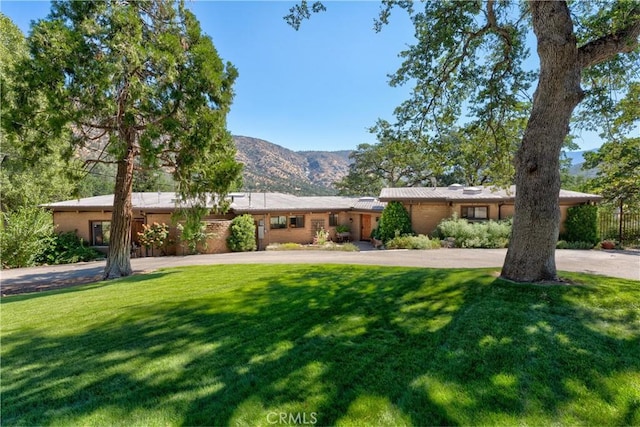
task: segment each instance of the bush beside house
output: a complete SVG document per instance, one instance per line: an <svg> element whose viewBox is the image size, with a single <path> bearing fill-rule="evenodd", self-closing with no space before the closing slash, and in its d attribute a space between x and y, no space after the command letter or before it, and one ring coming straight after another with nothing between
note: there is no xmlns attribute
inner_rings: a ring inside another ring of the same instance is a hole
<svg viewBox="0 0 640 427"><path fill-rule="evenodd" d="M50 246L50 239L53 233L53 225L50 214L38 208L25 208L14 212L2 213L0 220L0 250L3 268L23 267L35 266L37 258Z"/></svg>
<svg viewBox="0 0 640 427"><path fill-rule="evenodd" d="M55 233L50 213L37 208L25 208L18 211L2 213L2 217L0 221L0 250L2 268L12 268L27 267L44 264L62 264L93 260L103 256L89 247L75 232Z"/></svg>
<svg viewBox="0 0 640 427"><path fill-rule="evenodd" d="M470 222L465 219L455 217L443 220L439 224L435 234L443 240L452 241L455 247L466 248L503 248L507 247L511 233L512 223L511 219L496 221Z"/></svg>
<svg viewBox="0 0 640 427"><path fill-rule="evenodd" d="M422 235L412 236L407 235L395 237L387 242L386 247L388 249L416 249L420 250L427 249L433 249L440 248L441 244L439 239L430 239L427 235Z"/></svg>
<svg viewBox="0 0 640 427"><path fill-rule="evenodd" d="M230 234L227 240L227 245L231 251L236 252L254 251L257 249L254 220L252 216L248 214L244 214L233 219L231 223Z"/></svg>
<svg viewBox="0 0 640 427"><path fill-rule="evenodd" d="M403 205L397 201L392 201L387 204L382 213L377 230L375 232L375 238L380 240L385 243L396 237L415 234L412 229L411 220L409 214Z"/></svg>
<svg viewBox="0 0 640 427"><path fill-rule="evenodd" d="M105 256L87 245L87 243L74 232L66 232L53 235L49 238L49 247L37 257L36 264L64 264L91 261Z"/></svg>
<svg viewBox="0 0 640 427"><path fill-rule="evenodd" d="M164 223L160 224L156 222L150 225L143 223L143 231L138 233L139 240L142 245L153 254L154 249L158 249L161 255L166 255L166 247L169 242L168 240L169 236L169 226Z"/></svg>
<svg viewBox="0 0 640 427"><path fill-rule="evenodd" d="M570 243L580 243L580 248L591 248L599 242L598 225L598 208L594 205L581 205L568 208L567 213L567 218L565 222L565 230L560 239Z"/></svg>

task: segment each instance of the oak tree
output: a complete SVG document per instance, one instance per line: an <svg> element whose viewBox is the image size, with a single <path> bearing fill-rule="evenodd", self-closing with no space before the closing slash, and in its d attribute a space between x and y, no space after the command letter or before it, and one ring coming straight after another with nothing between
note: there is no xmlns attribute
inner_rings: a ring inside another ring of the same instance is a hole
<svg viewBox="0 0 640 427"><path fill-rule="evenodd" d="M148 1L111 1L102 2L84 1L54 1L48 18L33 23L28 42L30 55L16 70L22 78L15 109L8 113L11 131L20 137L37 129L38 137L29 139L31 152L49 151L51 141L64 134L69 147L87 149L95 154L86 163L113 163L117 167L109 252L104 278L113 278L132 274L130 259L132 214L132 183L136 165L150 169L164 168L172 173L182 205L201 207L220 201L240 172L240 166L235 160L235 148L226 127L226 119L233 97L232 86L237 75L236 68L220 59L211 39L203 33L197 20L181 1L156 0ZM45 97L45 106L33 102L35 95Z"/></svg>
<svg viewBox="0 0 640 427"><path fill-rule="evenodd" d="M380 120L369 132L377 134L378 144L360 144L349 156L352 161L350 165L348 174L340 181L335 184L341 195L365 195L378 194L383 187L421 186L431 182L434 172L433 166L428 151L429 147L427 143L420 144L412 141L408 135L397 132L388 122Z"/></svg>
<svg viewBox="0 0 640 427"><path fill-rule="evenodd" d="M508 1L427 1L422 4L401 0L384 0L376 26L378 30L386 24L394 8L405 9L414 25L416 42L401 54L404 63L391 79L391 85L415 84L411 98L398 107L397 114L402 125L419 130L446 128L457 121L465 108L490 128L500 126L517 105L529 96L529 85L537 80L526 125L515 158L515 213L512 236L501 276L516 281L556 280L555 248L560 226L559 192L560 188L560 153L575 113L589 115L607 99L607 89L625 90L625 86L638 75L633 72L639 68L640 3L633 1L568 2L564 1L530 1L525 3ZM525 66L530 55L527 45L527 36L534 36L540 67L536 74ZM310 14L306 2L307 15L293 9L286 20L295 27ZM587 108L575 110L583 102Z"/></svg>

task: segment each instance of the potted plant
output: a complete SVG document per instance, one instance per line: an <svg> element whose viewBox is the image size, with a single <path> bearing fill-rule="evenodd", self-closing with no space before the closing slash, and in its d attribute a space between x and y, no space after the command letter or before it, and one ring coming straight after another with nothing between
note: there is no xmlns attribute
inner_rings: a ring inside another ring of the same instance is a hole
<svg viewBox="0 0 640 427"><path fill-rule="evenodd" d="M336 226L336 236L339 241L342 241L349 240L351 236L350 231L350 227L346 225L340 225Z"/></svg>
<svg viewBox="0 0 640 427"><path fill-rule="evenodd" d="M616 245L614 241L610 240L605 240L601 242L601 245L600 245L602 249L615 249Z"/></svg>

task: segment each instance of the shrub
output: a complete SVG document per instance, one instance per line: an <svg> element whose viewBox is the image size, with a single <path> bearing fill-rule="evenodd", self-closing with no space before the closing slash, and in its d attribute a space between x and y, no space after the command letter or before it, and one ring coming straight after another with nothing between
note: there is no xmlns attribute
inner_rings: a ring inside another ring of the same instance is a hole
<svg viewBox="0 0 640 427"><path fill-rule="evenodd" d="M565 232L561 239L571 242L590 242L593 246L599 242L599 238L597 226L597 207L593 205L581 205L568 208L567 213L567 218L565 222Z"/></svg>
<svg viewBox="0 0 640 427"><path fill-rule="evenodd" d="M269 244L266 248L267 251L279 251L302 250L312 250L333 251L352 252L356 252L360 250L354 243L337 244L333 242L328 242L322 246L302 245L303 244L288 242L290 243L275 243Z"/></svg>
<svg viewBox="0 0 640 427"><path fill-rule="evenodd" d="M417 236L399 236L392 239L387 242L386 247L388 249L430 249L439 248L441 245L439 239L430 240L428 236L424 235L419 235Z"/></svg>
<svg viewBox="0 0 640 427"><path fill-rule="evenodd" d="M341 251L350 252L359 252L360 250L357 245L349 242L341 245L339 245Z"/></svg>
<svg viewBox="0 0 640 427"><path fill-rule="evenodd" d="M300 250L304 248L303 247L302 245L298 243L289 242L287 243L273 243L268 245L266 249L268 251Z"/></svg>
<svg viewBox="0 0 640 427"><path fill-rule="evenodd" d="M64 264L89 261L104 257L101 253L85 244L84 240L78 236L75 232L66 232L51 236L49 242L49 246L43 253L39 255L36 261L40 264Z"/></svg>
<svg viewBox="0 0 640 427"><path fill-rule="evenodd" d="M36 207L34 208L22 208L13 212L2 213L0 220L0 251L3 268L18 267L26 267L35 265L37 259L52 245L53 231L53 222L51 214Z"/></svg>
<svg viewBox="0 0 640 427"><path fill-rule="evenodd" d="M161 250L161 253L164 253L165 243L166 245L169 235L169 228L167 224L164 223L160 224L156 222L150 225L143 223L143 231L137 233L141 244L146 248L156 248Z"/></svg>
<svg viewBox="0 0 640 427"><path fill-rule="evenodd" d="M346 233L351 231L350 227L346 225L339 225L335 227L336 233Z"/></svg>
<svg viewBox="0 0 640 427"><path fill-rule="evenodd" d="M380 235L379 228L375 228L371 231L370 238L372 239L381 240L380 237Z"/></svg>
<svg viewBox="0 0 640 427"><path fill-rule="evenodd" d="M231 224L229 237L227 239L227 244L230 250L234 252L238 252L255 251L257 248L255 233L255 226L253 217L248 214L244 214L233 219Z"/></svg>
<svg viewBox="0 0 640 427"><path fill-rule="evenodd" d="M410 235L414 234L411 227L411 222L409 214L401 203L397 201L390 201L384 209L381 216L377 232L380 240L381 240L385 243L397 236Z"/></svg>
<svg viewBox="0 0 640 427"><path fill-rule="evenodd" d="M313 243L317 245L322 245L326 244L329 240L329 232L325 230L323 229L325 228L320 228L320 229L316 231L314 241Z"/></svg>
<svg viewBox="0 0 640 427"><path fill-rule="evenodd" d="M577 241L573 242L568 242L564 240L559 240L557 243L556 248L559 249L592 249L595 245L590 242Z"/></svg>
<svg viewBox="0 0 640 427"><path fill-rule="evenodd" d="M328 242L319 249L325 251L329 251L352 252L358 252L359 248L354 244L349 242L347 243L340 244L332 242ZM312 249L318 249L317 247Z"/></svg>
<svg viewBox="0 0 640 427"><path fill-rule="evenodd" d="M512 223L512 219L497 221L490 220L482 222L470 223L466 219L454 218L442 220L438 226L435 234L442 239L454 240L456 247L467 248L502 248L507 247L511 233Z"/></svg>

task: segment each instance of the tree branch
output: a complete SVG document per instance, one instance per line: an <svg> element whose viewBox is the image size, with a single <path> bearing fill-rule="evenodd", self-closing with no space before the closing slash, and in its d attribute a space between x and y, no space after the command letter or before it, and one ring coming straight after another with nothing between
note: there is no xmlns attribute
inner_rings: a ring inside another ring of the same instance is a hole
<svg viewBox="0 0 640 427"><path fill-rule="evenodd" d="M630 25L620 31L601 37L586 44L579 48L579 57L581 66L584 68L592 66L610 59L618 53L630 53L640 46L639 40L640 34L640 4L634 8L634 12L638 17L630 23Z"/></svg>
<svg viewBox="0 0 640 427"><path fill-rule="evenodd" d="M87 159L85 160L84 161L84 165L101 163L102 164L117 164L120 162L115 160L112 161L100 159Z"/></svg>

